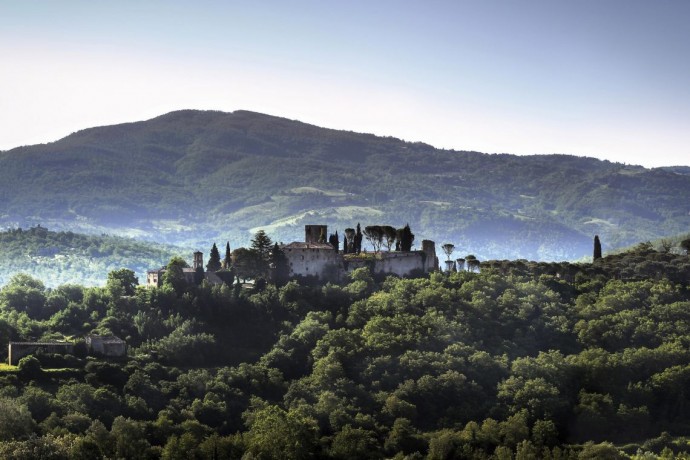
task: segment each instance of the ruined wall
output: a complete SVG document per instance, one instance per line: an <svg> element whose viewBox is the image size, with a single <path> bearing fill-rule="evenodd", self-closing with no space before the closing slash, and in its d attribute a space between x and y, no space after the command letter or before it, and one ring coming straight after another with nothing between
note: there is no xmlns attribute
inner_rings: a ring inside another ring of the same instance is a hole
<svg viewBox="0 0 690 460"><path fill-rule="evenodd" d="M89 354L116 357L125 356L127 348L126 342L114 336L93 336L89 335L85 339Z"/></svg>
<svg viewBox="0 0 690 460"><path fill-rule="evenodd" d="M73 354L74 350L74 344L70 343L35 342L10 342L8 346L8 361L10 365L16 365L21 358L37 352L40 350L45 353L58 354Z"/></svg>
<svg viewBox="0 0 690 460"><path fill-rule="evenodd" d="M370 258L351 258L347 259L345 272L349 273L361 267L366 267L370 269L372 273L381 275L392 274L402 277L409 276L416 272L428 272L426 260L428 256L424 251L413 251L411 252L400 252L382 253L378 255L379 258L372 259Z"/></svg>

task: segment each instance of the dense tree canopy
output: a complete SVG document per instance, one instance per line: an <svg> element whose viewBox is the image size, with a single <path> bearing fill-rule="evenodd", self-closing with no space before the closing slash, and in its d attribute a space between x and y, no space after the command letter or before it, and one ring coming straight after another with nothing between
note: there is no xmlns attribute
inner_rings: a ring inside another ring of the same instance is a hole
<svg viewBox="0 0 690 460"><path fill-rule="evenodd" d="M690 352L690 298L687 256L655 251L644 245L629 253L605 257L597 264L551 264L522 261L485 261L478 270L431 274L417 279L375 278L367 268L356 269L343 284L305 285L294 280L261 287L178 283L177 275L168 277L161 287L148 289L131 284L131 272L113 271L105 288L85 288L68 284L51 290L34 278L20 275L0 289L0 341L66 339L94 332L115 334L127 340L129 355L119 361L91 357L38 354L24 359L18 368L0 367L0 458L36 458L37 452L57 458L406 458L670 458L675 454L687 459L690 418ZM172 273L185 264L173 259L168 267ZM272 245L271 260L278 258Z"/></svg>

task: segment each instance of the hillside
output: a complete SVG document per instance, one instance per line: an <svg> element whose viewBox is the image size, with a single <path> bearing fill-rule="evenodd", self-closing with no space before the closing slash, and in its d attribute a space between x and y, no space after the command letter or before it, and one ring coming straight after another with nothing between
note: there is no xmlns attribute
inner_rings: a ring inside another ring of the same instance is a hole
<svg viewBox="0 0 690 460"><path fill-rule="evenodd" d="M0 459L48 458L61 460L87 458L168 459L539 459L690 459L690 289L690 256L653 251L643 242L636 250L588 263L486 262L481 272L434 273L413 279L376 279L367 268L359 268L340 284L257 284L249 290L238 285L176 284L171 277L156 289L135 288L127 276L111 278L104 287L65 286L47 291L39 280L23 276L0 288L0 362L10 357L9 341L79 340L88 334L115 335L128 343L127 357L101 357L75 342L73 354L53 354L48 347L20 359L17 366L0 364ZM12 353L27 346L13 343Z"/></svg>
<svg viewBox="0 0 690 460"><path fill-rule="evenodd" d="M255 229L264 228L277 241L300 240L304 223L323 223L340 230L353 225L391 224L399 227L409 222L418 237L453 243L462 251L484 258L523 258L543 260L576 259L591 253L591 236L600 234L605 250L683 232L689 228L690 177L683 168L651 169L565 155L533 156L491 155L474 152L439 150L425 144L407 142L393 138L326 129L299 122L250 112L177 111L146 121L83 130L51 144L23 147L0 153L0 226L11 227L37 225L95 233L108 232L191 246L211 240L229 240L233 247L246 244Z"/></svg>
<svg viewBox="0 0 690 460"><path fill-rule="evenodd" d="M54 287L64 284L77 284L92 286L104 284L110 271L126 268L133 270L139 278L140 283L145 283L145 270L165 265L174 254L190 257L179 248L108 235L94 236L78 234L70 232L54 232L41 227L35 227L27 230L17 229L0 233L0 286L5 285L16 273L25 273L39 278L49 287Z"/></svg>

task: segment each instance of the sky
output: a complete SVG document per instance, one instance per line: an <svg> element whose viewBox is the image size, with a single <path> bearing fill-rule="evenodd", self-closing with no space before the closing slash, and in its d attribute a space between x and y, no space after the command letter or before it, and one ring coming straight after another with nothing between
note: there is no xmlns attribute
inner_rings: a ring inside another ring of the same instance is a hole
<svg viewBox="0 0 690 460"><path fill-rule="evenodd" d="M250 110L294 119L321 126L425 142L439 148L513 154L575 154L650 167L690 164L690 0L506 0L346 1L186 1L0 0L0 150L53 141L87 127L142 120L180 109Z"/></svg>

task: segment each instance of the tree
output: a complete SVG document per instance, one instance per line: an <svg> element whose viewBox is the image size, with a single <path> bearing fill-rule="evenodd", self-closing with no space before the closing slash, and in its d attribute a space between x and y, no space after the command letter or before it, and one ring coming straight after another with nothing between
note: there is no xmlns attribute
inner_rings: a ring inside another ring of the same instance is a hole
<svg viewBox="0 0 690 460"><path fill-rule="evenodd" d="M238 248L233 251L232 256L233 263L232 267L236 275L238 284L242 280L243 280L256 278L260 272L261 259L258 252L254 249Z"/></svg>
<svg viewBox="0 0 690 460"><path fill-rule="evenodd" d="M361 253L361 247L363 235L362 234L360 224L358 223L356 227L356 230L354 242L354 252L357 254Z"/></svg>
<svg viewBox="0 0 690 460"><path fill-rule="evenodd" d="M384 234L382 226L374 225L376 226L369 226L365 227L363 234L367 239L372 246L374 253L378 253L380 249L383 242Z"/></svg>
<svg viewBox="0 0 690 460"><path fill-rule="evenodd" d="M21 375L29 379L37 379L43 375L43 371L40 361L32 355L30 355L20 359L18 363L18 369Z"/></svg>
<svg viewBox="0 0 690 460"><path fill-rule="evenodd" d="M450 261L451 254L454 252L455 248L455 246L454 245L450 243L447 243L441 246L444 252L447 256L447 260Z"/></svg>
<svg viewBox="0 0 690 460"><path fill-rule="evenodd" d="M595 261L602 258L602 249L599 237L600 236L596 235L595 234L594 241L593 260Z"/></svg>
<svg viewBox="0 0 690 460"><path fill-rule="evenodd" d="M318 427L315 420L297 410L286 411L276 405L267 405L263 407L252 410L245 415L249 429L246 434L247 444L247 450L257 458L274 459L287 459L294 460L312 458L318 446Z"/></svg>
<svg viewBox="0 0 690 460"><path fill-rule="evenodd" d="M32 318L40 318L46 300L44 284L40 281L22 273L20 273L13 276L8 284L0 290L0 307L10 311L25 312Z"/></svg>
<svg viewBox="0 0 690 460"><path fill-rule="evenodd" d="M467 269L469 272L479 271L480 262L479 261L474 255L467 255L465 258Z"/></svg>
<svg viewBox="0 0 690 460"><path fill-rule="evenodd" d="M329 238L329 244L330 244L334 247L336 251L339 251L339 245L340 247L338 233L337 230L335 234L331 234Z"/></svg>
<svg viewBox="0 0 690 460"><path fill-rule="evenodd" d="M211 249L208 262L206 266L207 270L213 272L220 270L222 268L220 254L215 242L214 242Z"/></svg>
<svg viewBox="0 0 690 460"><path fill-rule="evenodd" d="M686 254L690 255L690 238L688 238L681 241L680 246L686 253Z"/></svg>
<svg viewBox="0 0 690 460"><path fill-rule="evenodd" d="M224 258L222 262L222 269L224 269L229 270L232 264L232 261L230 247L229 242L227 242L226 245L225 254Z"/></svg>
<svg viewBox="0 0 690 460"><path fill-rule="evenodd" d="M403 228L399 239L400 251L404 252L408 252L412 250L412 247L415 236L412 233L409 224L406 224Z"/></svg>
<svg viewBox="0 0 690 460"><path fill-rule="evenodd" d="M107 285L109 286L112 284L121 286L124 291L124 295L130 296L134 295L136 291L136 287L139 283L138 279L134 271L125 268L113 271L108 274Z"/></svg>
<svg viewBox="0 0 690 460"><path fill-rule="evenodd" d="M381 226L384 242L388 252L390 252L396 240L397 235L395 227L390 226Z"/></svg>
<svg viewBox="0 0 690 460"><path fill-rule="evenodd" d="M344 242L345 240L344 249L344 253L355 253L355 243L356 233L355 229L351 228L345 228L345 235Z"/></svg>
<svg viewBox="0 0 690 460"><path fill-rule="evenodd" d="M187 287L187 283L183 269L188 268L188 264L181 257L173 257L168 264L165 272L163 276L163 285L168 285L173 288L178 295L181 295Z"/></svg>
<svg viewBox="0 0 690 460"><path fill-rule="evenodd" d="M112 424L111 433L115 441L116 456L119 458L128 458L132 459L147 458L150 445L146 439L146 435L143 423L121 416L117 416Z"/></svg>
<svg viewBox="0 0 690 460"><path fill-rule="evenodd" d="M660 251L667 254L672 252L673 246L674 246L672 240L666 238L662 238L659 244Z"/></svg>
<svg viewBox="0 0 690 460"><path fill-rule="evenodd" d="M273 245L271 238L266 234L264 230L260 229L255 233L254 237L251 241L251 248L254 249L262 260L268 261Z"/></svg>
<svg viewBox="0 0 690 460"><path fill-rule="evenodd" d="M463 258L458 258L457 260L456 258L457 266L458 267L456 267L458 271L464 271L465 269L465 259Z"/></svg>
<svg viewBox="0 0 690 460"><path fill-rule="evenodd" d="M26 405L20 404L17 400L4 397L0 399L0 442L28 438L33 432L35 428L35 423Z"/></svg>
<svg viewBox="0 0 690 460"><path fill-rule="evenodd" d="M289 262L284 252L279 247L277 243L275 243L271 253L270 265L272 272L271 278L276 285L283 286L289 279Z"/></svg>

